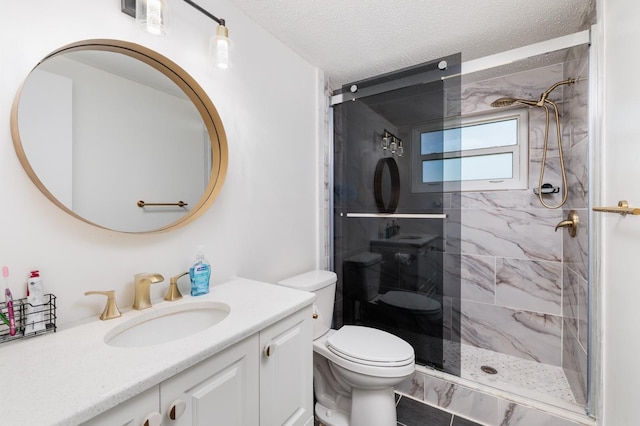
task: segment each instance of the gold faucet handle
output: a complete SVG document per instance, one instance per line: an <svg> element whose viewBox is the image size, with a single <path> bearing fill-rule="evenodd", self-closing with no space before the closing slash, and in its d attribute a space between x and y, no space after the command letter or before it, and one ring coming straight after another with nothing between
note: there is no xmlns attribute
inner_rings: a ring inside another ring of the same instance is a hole
<svg viewBox="0 0 640 426"><path fill-rule="evenodd" d="M164 300L169 301L173 301L181 299L183 297L178 287L177 283L180 278L188 274L190 272L185 272L170 278L170 285Z"/></svg>
<svg viewBox="0 0 640 426"><path fill-rule="evenodd" d="M115 290L108 291L89 291L84 293L85 296L92 295L103 295L107 297L107 301L104 309L100 317L101 320L107 320L117 318L121 316L121 314L116 303L115 296Z"/></svg>

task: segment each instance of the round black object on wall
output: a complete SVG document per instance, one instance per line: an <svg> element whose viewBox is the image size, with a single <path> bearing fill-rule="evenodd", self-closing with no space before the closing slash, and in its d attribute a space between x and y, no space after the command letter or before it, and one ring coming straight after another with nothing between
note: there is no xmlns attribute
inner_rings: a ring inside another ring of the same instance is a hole
<svg viewBox="0 0 640 426"><path fill-rule="evenodd" d="M390 157L386 157L379 160L376 166L374 177L374 192L377 208L380 213L394 213L398 205L400 193L400 180L398 167L394 158Z"/></svg>

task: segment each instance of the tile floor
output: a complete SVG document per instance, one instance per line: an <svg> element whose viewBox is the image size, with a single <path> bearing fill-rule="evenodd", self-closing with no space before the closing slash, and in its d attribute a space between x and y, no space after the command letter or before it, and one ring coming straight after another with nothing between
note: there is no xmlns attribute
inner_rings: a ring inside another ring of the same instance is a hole
<svg viewBox="0 0 640 426"><path fill-rule="evenodd" d="M461 365L460 377L467 379L502 390L552 404L556 401L563 401L573 404L577 404L564 372L561 367L544 364L463 344L457 349L445 347L445 351L456 351L454 355L448 354L453 358L459 357ZM481 366L489 366L497 370L496 374L488 374L482 371Z"/></svg>
<svg viewBox="0 0 640 426"><path fill-rule="evenodd" d="M416 401L410 398L396 395L397 401L397 416L398 426L482 426L479 424L439 409Z"/></svg>

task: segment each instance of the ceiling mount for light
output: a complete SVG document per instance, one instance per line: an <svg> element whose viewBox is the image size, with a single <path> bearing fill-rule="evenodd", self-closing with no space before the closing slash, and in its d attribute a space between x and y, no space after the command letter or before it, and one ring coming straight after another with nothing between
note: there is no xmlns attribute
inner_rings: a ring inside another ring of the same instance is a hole
<svg viewBox="0 0 640 426"><path fill-rule="evenodd" d="M153 35L165 35L167 30L168 22L168 10L166 0L121 0L121 11L135 18L142 29ZM228 68L229 64L229 46L228 29L225 24L225 20L217 17L207 11L197 4L190 0L182 0L206 16L215 21L218 25L215 35L210 40L209 54L215 64L220 68Z"/></svg>

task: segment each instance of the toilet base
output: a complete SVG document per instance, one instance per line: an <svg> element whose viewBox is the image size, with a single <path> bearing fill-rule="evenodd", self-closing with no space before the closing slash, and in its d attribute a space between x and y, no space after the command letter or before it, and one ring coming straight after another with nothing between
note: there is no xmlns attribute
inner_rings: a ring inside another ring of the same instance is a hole
<svg viewBox="0 0 640 426"><path fill-rule="evenodd" d="M348 413L342 411L329 409L318 402L315 405L315 414L321 425L328 426L350 426L349 420L350 421Z"/></svg>
<svg viewBox="0 0 640 426"><path fill-rule="evenodd" d="M334 410L327 408L318 402L315 405L315 414L321 425L330 426L397 426L397 421L394 390L390 387L385 389L369 390L353 389L351 412L350 414L340 410Z"/></svg>
<svg viewBox="0 0 640 426"><path fill-rule="evenodd" d="M390 387L379 389L352 389L351 426L397 426L397 420L394 390Z"/></svg>

